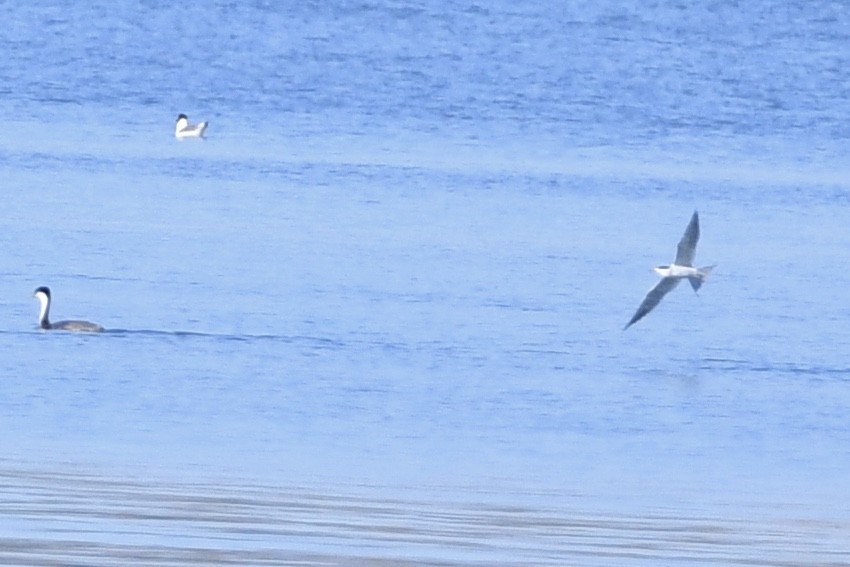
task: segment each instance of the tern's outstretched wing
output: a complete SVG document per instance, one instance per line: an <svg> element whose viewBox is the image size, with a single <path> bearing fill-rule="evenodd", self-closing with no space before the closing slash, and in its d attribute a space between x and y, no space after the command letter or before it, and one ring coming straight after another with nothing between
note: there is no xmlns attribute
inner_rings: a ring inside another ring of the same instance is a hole
<svg viewBox="0 0 850 567"><path fill-rule="evenodd" d="M683 236L678 245L676 258L674 264L682 266L692 266L695 257L696 247L700 234L698 213L695 210Z"/></svg>
<svg viewBox="0 0 850 567"><path fill-rule="evenodd" d="M632 325L652 311L659 303L667 293L674 289L679 284L680 278L664 277L649 291L634 315L624 328L623 331Z"/></svg>

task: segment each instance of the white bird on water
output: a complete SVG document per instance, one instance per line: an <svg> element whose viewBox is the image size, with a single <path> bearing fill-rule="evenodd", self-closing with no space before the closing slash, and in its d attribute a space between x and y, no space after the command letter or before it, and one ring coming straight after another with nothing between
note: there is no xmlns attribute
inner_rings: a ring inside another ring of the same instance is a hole
<svg viewBox="0 0 850 567"><path fill-rule="evenodd" d="M175 128L175 136L178 138L202 138L209 123L205 121L195 125L190 125L188 119L187 115L180 113L177 118Z"/></svg>
<svg viewBox="0 0 850 567"><path fill-rule="evenodd" d="M664 296L676 287L682 279L687 278L696 293L710 273L714 266L699 268L694 268L693 263L700 234L698 213L695 211L678 245L676 257L672 264L659 266L654 269L662 278L648 293L629 322L625 325L624 330L631 326L649 313L657 306Z"/></svg>

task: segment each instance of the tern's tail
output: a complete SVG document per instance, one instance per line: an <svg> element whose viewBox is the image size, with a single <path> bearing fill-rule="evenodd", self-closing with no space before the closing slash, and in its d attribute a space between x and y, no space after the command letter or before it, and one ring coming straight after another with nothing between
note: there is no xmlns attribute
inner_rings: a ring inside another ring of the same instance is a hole
<svg viewBox="0 0 850 567"><path fill-rule="evenodd" d="M702 267L697 270L697 275L695 276L687 277L690 283L695 292L698 291L705 280L709 275L715 266L713 264L712 266Z"/></svg>

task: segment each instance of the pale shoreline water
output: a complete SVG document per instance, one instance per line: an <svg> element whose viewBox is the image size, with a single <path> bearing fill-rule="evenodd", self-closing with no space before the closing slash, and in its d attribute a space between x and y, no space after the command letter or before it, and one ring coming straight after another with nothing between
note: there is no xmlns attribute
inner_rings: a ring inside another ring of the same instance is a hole
<svg viewBox="0 0 850 567"><path fill-rule="evenodd" d="M314 488L244 483L164 482L160 479L107 477L69 464L57 470L32 470L4 462L0 468L0 563L100 565L217 565L232 564L293 565L493 565L550 565L659 564L671 565L703 563L762 565L839 565L850 561L850 548L846 540L850 518L799 517L793 508L751 509L747 515L682 515L671 509L649 510L642 514L604 513L581 495L563 496L540 494L532 498L536 504L500 503L501 496L474 492L459 500L456 490L442 496L438 487L430 487L426 500L404 491L388 497L386 487L325 486L318 492Z"/></svg>

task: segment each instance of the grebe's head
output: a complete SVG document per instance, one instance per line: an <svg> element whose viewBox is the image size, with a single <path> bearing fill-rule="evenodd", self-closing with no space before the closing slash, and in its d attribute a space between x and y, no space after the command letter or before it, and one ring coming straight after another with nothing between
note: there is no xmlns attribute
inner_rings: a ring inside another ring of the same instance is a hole
<svg viewBox="0 0 850 567"><path fill-rule="evenodd" d="M45 286L40 286L34 291L33 296L40 299L40 300L44 300L49 301L51 296L51 293L49 288Z"/></svg>
<svg viewBox="0 0 850 567"><path fill-rule="evenodd" d="M176 122L176 130L180 130L188 126L188 116L182 113L178 115Z"/></svg>

